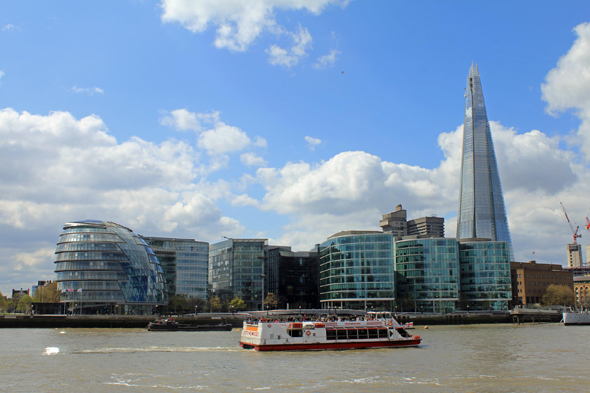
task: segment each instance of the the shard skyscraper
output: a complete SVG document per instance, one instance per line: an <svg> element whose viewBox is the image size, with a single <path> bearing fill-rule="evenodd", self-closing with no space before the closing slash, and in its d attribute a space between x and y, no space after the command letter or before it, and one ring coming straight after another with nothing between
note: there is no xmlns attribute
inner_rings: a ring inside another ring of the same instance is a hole
<svg viewBox="0 0 590 393"><path fill-rule="evenodd" d="M511 260L514 260L512 244L509 229L490 127L488 122L478 67L472 64L467 81L464 126L460 192L457 226L457 239L487 238L493 241L506 241L510 243Z"/></svg>

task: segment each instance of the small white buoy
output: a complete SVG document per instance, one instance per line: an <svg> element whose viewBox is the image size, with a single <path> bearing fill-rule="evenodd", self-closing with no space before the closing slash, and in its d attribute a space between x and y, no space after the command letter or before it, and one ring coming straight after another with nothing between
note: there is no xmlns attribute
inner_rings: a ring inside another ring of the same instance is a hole
<svg viewBox="0 0 590 393"><path fill-rule="evenodd" d="M59 348L57 347L46 347L45 350L44 354L47 355L54 355L59 353Z"/></svg>
<svg viewBox="0 0 590 393"><path fill-rule="evenodd" d="M64 331L60 331L60 334L64 334L67 332Z"/></svg>

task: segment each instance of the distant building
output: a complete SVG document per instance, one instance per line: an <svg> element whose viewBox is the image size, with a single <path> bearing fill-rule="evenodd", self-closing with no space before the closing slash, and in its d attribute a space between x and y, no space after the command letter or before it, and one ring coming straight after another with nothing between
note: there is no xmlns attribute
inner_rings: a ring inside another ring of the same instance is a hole
<svg viewBox="0 0 590 393"><path fill-rule="evenodd" d="M319 246L320 298L321 307L326 309L333 308L342 308L368 310L393 310L395 298L395 281L393 243L393 234L374 231L345 231L334 234Z"/></svg>
<svg viewBox="0 0 590 393"><path fill-rule="evenodd" d="M464 129L461 168L460 196L459 203L456 235L458 239L486 238L495 241L504 241L510 244L510 259L513 260L513 251L495 153L490 126L488 121L478 66L471 65L465 91Z"/></svg>
<svg viewBox="0 0 590 393"><path fill-rule="evenodd" d="M396 240L401 240L408 236L415 238L444 238L444 218L433 216L417 218L418 219L407 220L407 213L401 204L397 206L395 211L383 215L379 223L384 233L391 233Z"/></svg>
<svg viewBox="0 0 590 393"><path fill-rule="evenodd" d="M576 268L583 267L582 260L582 245L578 244L567 244L568 263L568 267L572 268Z"/></svg>
<svg viewBox="0 0 590 393"><path fill-rule="evenodd" d="M590 276L578 276L573 278L573 288L575 296L576 305L582 308L586 309L590 308Z"/></svg>
<svg viewBox="0 0 590 393"><path fill-rule="evenodd" d="M574 268L568 267L564 267L564 270L570 271L572 273L573 277L584 276L590 276L590 267L586 266L582 266L584 267L578 267Z"/></svg>
<svg viewBox="0 0 590 393"><path fill-rule="evenodd" d="M48 280L41 280L43 281L38 281L37 285L32 286L31 291L31 296L34 297L36 295L38 288L42 287L40 288L46 287L52 283L52 281L51 280L47 281Z"/></svg>
<svg viewBox="0 0 590 393"><path fill-rule="evenodd" d="M264 277L264 263L268 250L268 239L235 239L227 238L226 240L210 245L209 250L209 284L211 291L211 295L219 297L223 300L231 300L235 295L243 300L249 310L262 310L262 293L267 291L263 289Z"/></svg>
<svg viewBox="0 0 590 393"><path fill-rule="evenodd" d="M189 298L196 298L207 299L208 281L209 243L197 241L193 239L184 239L141 236L154 252L161 264L166 280L166 290L169 297L179 295L183 295Z"/></svg>
<svg viewBox="0 0 590 393"><path fill-rule="evenodd" d="M58 241L55 256L55 268L57 287L60 294L62 303L75 304L71 311L92 314L110 312L144 314L151 314L157 305L167 305L164 276L160 263L148 244L130 229L115 223L91 220L66 223Z"/></svg>
<svg viewBox="0 0 590 393"><path fill-rule="evenodd" d="M318 252L295 252L291 251L291 247L277 246L269 246L268 251L268 257L266 261L266 275L265 292L269 292L275 294L279 300L279 308L295 308L300 306L303 308L319 308L319 277L318 256Z"/></svg>
<svg viewBox="0 0 590 393"><path fill-rule="evenodd" d="M540 264L533 260L527 263L519 262L511 262L510 265L512 280L512 306L524 306L532 304L540 303L543 295L549 285L564 285L573 289L573 276L572 271L565 269L560 265L556 264Z"/></svg>
<svg viewBox="0 0 590 393"><path fill-rule="evenodd" d="M12 298L14 299L16 295L17 296L29 295L30 294L29 289L24 289L20 288L22 289L13 289L12 292Z"/></svg>

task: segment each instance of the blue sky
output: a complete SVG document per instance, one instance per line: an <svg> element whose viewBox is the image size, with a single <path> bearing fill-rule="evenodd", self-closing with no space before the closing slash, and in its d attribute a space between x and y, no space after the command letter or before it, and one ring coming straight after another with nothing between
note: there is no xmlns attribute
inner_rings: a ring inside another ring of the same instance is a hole
<svg viewBox="0 0 590 393"><path fill-rule="evenodd" d="M192 238L213 242L229 237L268 237L272 242L304 251L337 231L349 229L378 229L378 218L401 202L411 218L432 213L445 217L448 237L455 233L465 81L472 61L479 65L489 118L491 122L516 256L521 262L530 259L533 250L538 261L566 264L565 244L572 238L558 202L563 202L572 218L582 226L590 206L586 196L590 147L590 3L583 1L547 2L528 1L512 2L427 1L253 0L246 2L223 0L140 1L51 3L3 3L0 18L0 229L0 291L5 293L52 277L55 244L64 222L89 218L115 221L145 235ZM582 243L587 245L590 234L584 229Z"/></svg>

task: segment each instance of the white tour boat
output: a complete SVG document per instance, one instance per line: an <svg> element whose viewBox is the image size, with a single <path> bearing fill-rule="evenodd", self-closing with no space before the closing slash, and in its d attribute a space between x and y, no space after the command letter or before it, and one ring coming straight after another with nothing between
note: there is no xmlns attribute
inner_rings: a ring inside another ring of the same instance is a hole
<svg viewBox="0 0 590 393"><path fill-rule="evenodd" d="M418 346L421 341L421 337L408 334L398 322L392 318L377 320L321 321L285 322L269 321L262 318L258 322L245 321L243 327L239 344L246 349L254 349L258 351L277 351L286 350L290 351L307 350L328 350L357 349L387 347L405 347Z"/></svg>
<svg viewBox="0 0 590 393"><path fill-rule="evenodd" d="M567 326L568 325L590 325L590 313L587 311L583 311L581 312L564 312L563 315L562 323Z"/></svg>

